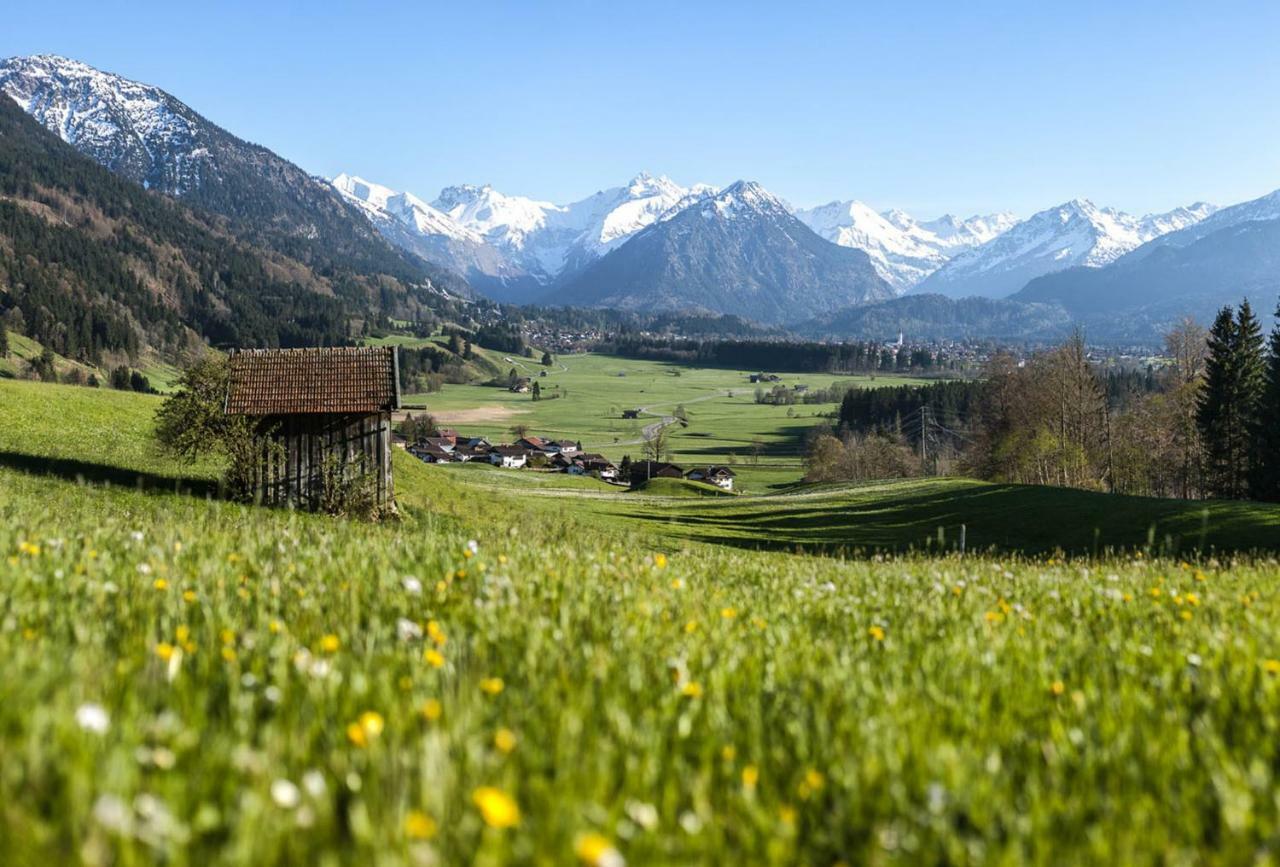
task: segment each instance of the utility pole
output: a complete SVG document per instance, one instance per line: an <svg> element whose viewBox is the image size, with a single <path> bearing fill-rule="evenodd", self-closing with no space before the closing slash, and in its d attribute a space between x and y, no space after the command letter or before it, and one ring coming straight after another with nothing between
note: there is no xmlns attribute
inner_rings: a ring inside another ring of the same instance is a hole
<svg viewBox="0 0 1280 867"><path fill-rule="evenodd" d="M923 404L921 410L921 460L922 474L928 475L927 452L928 412L928 404Z"/></svg>

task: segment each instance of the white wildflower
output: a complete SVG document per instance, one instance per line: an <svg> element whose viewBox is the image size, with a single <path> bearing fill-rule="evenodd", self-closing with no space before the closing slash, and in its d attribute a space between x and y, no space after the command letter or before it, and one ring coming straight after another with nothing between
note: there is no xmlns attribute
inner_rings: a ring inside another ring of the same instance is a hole
<svg viewBox="0 0 1280 867"><path fill-rule="evenodd" d="M75 719L81 729L98 734L103 734L108 730L110 723L109 715L103 707L94 703L87 703L82 705L75 711Z"/></svg>
<svg viewBox="0 0 1280 867"><path fill-rule="evenodd" d="M422 591L422 582L417 578L412 576L408 576L403 579L402 584L404 591L412 595L420 595Z"/></svg>
<svg viewBox="0 0 1280 867"><path fill-rule="evenodd" d="M277 779L271 783L270 789L272 800L283 809L292 809L298 806L300 799L300 792L297 786L287 779Z"/></svg>
<svg viewBox="0 0 1280 867"><path fill-rule="evenodd" d="M406 618L399 618L397 621L397 634L400 641L404 642L408 642L421 639L423 635L422 627L417 623Z"/></svg>

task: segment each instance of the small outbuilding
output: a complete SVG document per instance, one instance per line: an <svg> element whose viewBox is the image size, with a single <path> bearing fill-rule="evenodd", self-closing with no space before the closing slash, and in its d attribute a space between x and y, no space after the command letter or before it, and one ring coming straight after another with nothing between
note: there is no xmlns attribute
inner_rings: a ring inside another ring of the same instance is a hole
<svg viewBox="0 0 1280 867"><path fill-rule="evenodd" d="M378 511L394 507L391 455L391 412L400 408L398 355L395 347L345 347L331 348L248 350L234 352L230 359L230 381L225 410L227 414L251 417L263 442L257 466L256 490L263 503L315 509L354 490L366 491Z"/></svg>

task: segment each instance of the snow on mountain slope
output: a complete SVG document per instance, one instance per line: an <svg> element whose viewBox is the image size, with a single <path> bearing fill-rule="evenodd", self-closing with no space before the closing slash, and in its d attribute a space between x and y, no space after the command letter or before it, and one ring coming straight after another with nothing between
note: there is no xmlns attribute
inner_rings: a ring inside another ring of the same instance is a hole
<svg viewBox="0 0 1280 867"><path fill-rule="evenodd" d="M950 215L928 222L918 222L904 212L895 209L880 214L864 203L854 200L829 204L796 212L796 216L826 239L842 246L864 250L872 259L878 272L899 292L908 290L944 265L954 256L992 239L1017 221L1011 214L999 214L962 220Z"/></svg>
<svg viewBox="0 0 1280 867"><path fill-rule="evenodd" d="M877 274L866 252L832 245L796 218L786 204L754 182L740 181L714 194L692 195L681 209L669 211L614 249L562 283L545 299L550 303L592 305L638 310L700 310L736 314L769 324L799 320L851 305L892 297L893 289Z"/></svg>
<svg viewBox="0 0 1280 867"><path fill-rule="evenodd" d="M208 148L197 141L201 126L195 113L160 89L100 71L78 61L51 55L9 58L0 63L0 88L40 123L101 164L140 183L180 196L199 183L210 157Z"/></svg>
<svg viewBox="0 0 1280 867"><path fill-rule="evenodd" d="M1163 233L1199 221L1212 207L1201 204L1161 214L1136 217L1108 208L1100 208L1086 199L1075 199L1062 205L1039 212L982 245L960 254L915 287L918 292L934 292L954 297L973 295L1004 297L1018 290L1033 278L1075 266L1098 267L1106 265Z"/></svg>
<svg viewBox="0 0 1280 867"><path fill-rule="evenodd" d="M331 183L343 196L373 215L393 217L420 234L427 235L442 235L449 238L483 244L484 239L477 233L459 224L450 217L410 193L402 193L348 174L343 173L332 179Z"/></svg>
<svg viewBox="0 0 1280 867"><path fill-rule="evenodd" d="M1162 247L1186 247L1220 230L1248 223L1280 219L1280 189L1259 198L1219 209L1203 204L1191 206L1190 211L1194 214L1205 213L1199 221L1191 220L1165 234L1160 235L1132 253L1127 258L1140 259Z"/></svg>
<svg viewBox="0 0 1280 867"><path fill-rule="evenodd" d="M641 173L624 186L603 190L566 206L501 193L488 186L462 185L445 188L432 206L501 251L543 283L549 283L583 267L613 249L678 206L712 189L703 184L686 189L667 178Z"/></svg>

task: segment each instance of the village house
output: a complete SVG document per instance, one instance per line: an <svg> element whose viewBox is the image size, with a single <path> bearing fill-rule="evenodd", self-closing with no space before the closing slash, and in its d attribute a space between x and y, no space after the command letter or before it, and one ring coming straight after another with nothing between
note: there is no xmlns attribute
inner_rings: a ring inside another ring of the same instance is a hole
<svg viewBox="0 0 1280 867"><path fill-rule="evenodd" d="M427 463L447 463L454 460L454 454L430 443L421 443L408 447L409 453Z"/></svg>
<svg viewBox="0 0 1280 867"><path fill-rule="evenodd" d="M447 452L451 452L455 449L456 437L434 436L436 437L427 437L422 440L424 444L429 445Z"/></svg>
<svg viewBox="0 0 1280 867"><path fill-rule="evenodd" d="M256 466L255 492L264 503L316 509L323 503L367 488L376 509L394 508L391 453L392 412L400 408L398 353L394 347L345 347L337 348L245 350L233 353L229 361L230 377L224 410L227 415L248 417L264 442Z"/></svg>
<svg viewBox="0 0 1280 867"><path fill-rule="evenodd" d="M561 454L571 455L577 453L579 449L578 444L573 441L562 440L550 444Z"/></svg>
<svg viewBox="0 0 1280 867"><path fill-rule="evenodd" d="M514 393L529 393L531 389L531 382L529 378L522 377L515 380L509 388L510 391Z"/></svg>
<svg viewBox="0 0 1280 867"><path fill-rule="evenodd" d="M622 411L622 419L635 419L639 418L641 411L640 409L630 409Z"/></svg>
<svg viewBox="0 0 1280 867"><path fill-rule="evenodd" d="M727 491L732 491L736 474L729 467L719 466L692 468L684 477L690 480L710 484Z"/></svg>
<svg viewBox="0 0 1280 867"><path fill-rule="evenodd" d="M598 474L601 479L608 481L616 479L618 474L618 469L614 464L601 455L592 453L586 453L576 456L574 463L580 465L586 474Z"/></svg>
<svg viewBox="0 0 1280 867"><path fill-rule="evenodd" d="M527 465L528 459L528 453L523 447L517 446L497 446L490 454L490 459L493 464L506 468L521 468Z"/></svg>
<svg viewBox="0 0 1280 867"><path fill-rule="evenodd" d="M537 452L550 452L549 446L550 441L534 435L526 435L517 441L516 445L528 451Z"/></svg>

